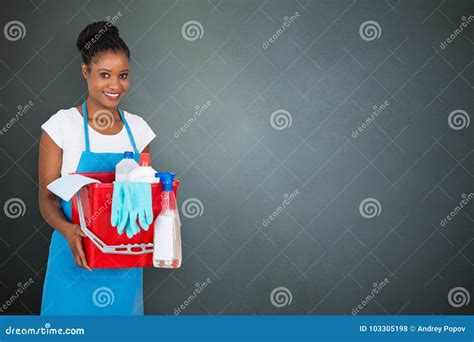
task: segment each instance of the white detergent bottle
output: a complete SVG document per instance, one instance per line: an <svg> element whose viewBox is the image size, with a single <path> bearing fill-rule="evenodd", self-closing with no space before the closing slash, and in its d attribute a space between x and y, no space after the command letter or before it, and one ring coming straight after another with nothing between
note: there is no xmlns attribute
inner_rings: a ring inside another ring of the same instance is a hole
<svg viewBox="0 0 474 342"><path fill-rule="evenodd" d="M116 164L115 173L115 181L122 182L128 181L128 176L131 171L138 167L138 166L137 162L133 159L133 152L127 151L124 154L123 158L120 162Z"/></svg>
<svg viewBox="0 0 474 342"><path fill-rule="evenodd" d="M140 153L140 159L138 167L131 171L128 176L128 182L138 182L155 183L159 183L159 178L155 177L156 172L150 165L150 157L149 153Z"/></svg>
<svg viewBox="0 0 474 342"><path fill-rule="evenodd" d="M181 225L175 196L173 190L173 179L175 174L167 172L157 174L163 184L162 201L162 205L161 210L154 223L154 238L153 261L154 267L161 268L180 268L182 260L181 242L180 227Z"/></svg>

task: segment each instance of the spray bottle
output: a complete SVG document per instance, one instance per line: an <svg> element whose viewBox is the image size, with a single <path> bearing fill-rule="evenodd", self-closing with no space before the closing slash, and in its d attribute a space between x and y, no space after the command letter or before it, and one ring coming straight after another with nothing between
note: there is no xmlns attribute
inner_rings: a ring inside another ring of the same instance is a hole
<svg viewBox="0 0 474 342"><path fill-rule="evenodd" d="M177 207L176 199L173 190L173 179L175 174L167 172L158 172L155 176L159 178L161 183L163 183L163 191L161 196L162 202L161 210L154 223L154 240L153 263L155 267L162 268L179 268L182 262L181 241L180 228L181 224Z"/></svg>

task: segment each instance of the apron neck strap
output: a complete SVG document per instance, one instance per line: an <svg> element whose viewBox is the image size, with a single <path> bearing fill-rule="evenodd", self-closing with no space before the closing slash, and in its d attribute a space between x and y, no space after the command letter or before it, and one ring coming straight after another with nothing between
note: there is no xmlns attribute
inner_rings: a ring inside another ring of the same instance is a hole
<svg viewBox="0 0 474 342"><path fill-rule="evenodd" d="M85 143L85 150L86 152L90 152L90 142L89 138L88 121L88 115L86 101L85 101L82 106L83 118L84 127ZM121 118L124 124L129 138L135 153L137 156L139 153L137 147L130 128L121 109L118 109Z"/></svg>
<svg viewBox="0 0 474 342"><path fill-rule="evenodd" d="M132 133L124 114L120 108L118 110L122 120L124 124L126 129L131 143L134 150L135 155L139 155L139 152L136 146L136 144Z"/></svg>
<svg viewBox="0 0 474 342"><path fill-rule="evenodd" d="M88 133L88 115L87 110L86 101L85 101L82 106L83 120L84 129L85 141L85 151L90 153L89 131Z"/></svg>

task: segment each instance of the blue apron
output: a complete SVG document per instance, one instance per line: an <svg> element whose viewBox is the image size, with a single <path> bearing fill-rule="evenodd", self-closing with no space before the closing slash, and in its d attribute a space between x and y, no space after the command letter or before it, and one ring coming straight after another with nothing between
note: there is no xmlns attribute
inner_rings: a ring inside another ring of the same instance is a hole
<svg viewBox="0 0 474 342"><path fill-rule="evenodd" d="M91 272L77 266L67 240L62 234L55 230L52 235L42 300L41 315L143 315L143 272L142 268L118 269L95 269ZM81 156L76 172L114 172L116 164L123 158L123 153L95 153L90 151L89 135L86 102L82 107L84 125L85 149ZM139 154L129 126L121 110L119 109L120 116L126 129L137 159ZM62 201L61 206L66 217L70 222L72 217L71 206L71 201Z"/></svg>

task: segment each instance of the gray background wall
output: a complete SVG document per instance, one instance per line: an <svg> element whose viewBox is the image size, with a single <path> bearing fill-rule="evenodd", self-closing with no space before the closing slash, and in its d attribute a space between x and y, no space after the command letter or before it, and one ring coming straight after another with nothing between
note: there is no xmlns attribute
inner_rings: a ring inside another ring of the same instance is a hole
<svg viewBox="0 0 474 342"><path fill-rule="evenodd" d="M1 300L3 304L31 277L34 283L2 312L8 314L38 314L52 228L46 225L39 214L37 196L37 160L40 125L59 109L79 104L86 96L86 86L80 74L80 58L74 47L77 35L87 23L122 13L117 24L132 53L132 88L121 107L144 117L159 136L151 146L155 168L176 171L182 183L179 199L182 206L183 267L177 270L145 269L145 306L147 314L172 314L182 304L181 314L349 314L361 303L360 314L472 314L473 272L473 124L468 125L473 113L473 21L459 33L454 32L474 12L473 1L213 1L4 1L0 15L2 28L15 19L22 23L23 39L4 32L0 39L1 126L9 128L0 135L1 227L0 231ZM174 134L207 100L212 104L177 139ZM182 26L193 19L203 26L197 38L182 33ZM462 203L464 193L467 204L443 227L439 221ZM19 106L24 106L31 100L35 105L10 126ZM366 21L376 21L375 36L359 30ZM209 278L212 282L190 302L187 297ZM371 116L375 119L354 138L351 133ZM299 15L281 35L277 32L296 11ZM19 215L6 205L12 197L18 199ZM372 115L373 108L387 101L389 105L377 116ZM367 304L363 301L382 283L386 284ZM454 40L443 48L439 45L454 33ZM276 34L276 39L265 49L262 44ZM264 225L264 219L272 215L274 219Z"/></svg>

